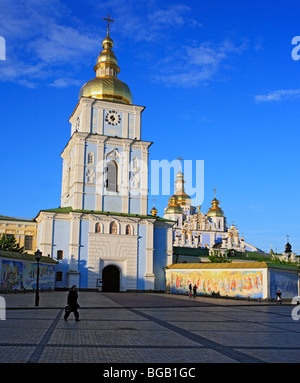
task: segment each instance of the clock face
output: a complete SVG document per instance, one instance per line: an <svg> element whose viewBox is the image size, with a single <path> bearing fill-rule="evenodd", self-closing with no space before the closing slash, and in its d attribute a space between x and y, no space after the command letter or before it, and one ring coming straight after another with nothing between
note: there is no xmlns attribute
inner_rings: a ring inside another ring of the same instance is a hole
<svg viewBox="0 0 300 383"><path fill-rule="evenodd" d="M105 122L108 124L112 126L115 126L120 125L121 121L121 114L115 111L111 110L107 112L105 116Z"/></svg>

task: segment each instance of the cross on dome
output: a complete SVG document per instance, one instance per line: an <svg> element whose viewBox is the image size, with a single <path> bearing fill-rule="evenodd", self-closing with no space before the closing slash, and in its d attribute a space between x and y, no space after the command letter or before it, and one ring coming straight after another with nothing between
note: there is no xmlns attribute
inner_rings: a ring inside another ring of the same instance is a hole
<svg viewBox="0 0 300 383"><path fill-rule="evenodd" d="M107 21L107 31L109 31L109 27L110 27L109 23L111 22L115 22L114 21L113 19L110 19L110 15L108 14L106 18L103 18L104 21Z"/></svg>

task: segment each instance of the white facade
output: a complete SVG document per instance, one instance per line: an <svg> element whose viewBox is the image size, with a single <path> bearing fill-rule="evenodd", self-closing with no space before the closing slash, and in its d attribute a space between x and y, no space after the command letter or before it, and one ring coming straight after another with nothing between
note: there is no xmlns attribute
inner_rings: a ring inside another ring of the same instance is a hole
<svg viewBox="0 0 300 383"><path fill-rule="evenodd" d="M63 159L63 167L61 201L61 207L71 206L75 209L83 209L88 210L138 214L147 215L148 185L148 153L151 142L140 140L141 134L141 114L144 108L136 105L128 105L82 97L79 101L70 119L71 127L71 138L61 155ZM107 183L109 174L108 170L109 164L116 167L116 178L114 187L110 190ZM111 117L115 122L110 122Z"/></svg>
<svg viewBox="0 0 300 383"><path fill-rule="evenodd" d="M113 43L108 33L102 44L104 49L99 56L95 68L96 78L89 81L81 88L79 101L69 120L71 124L71 137L61 155L63 162L61 197L61 204L59 208L40 211L36 219L38 223L38 244L42 253L58 260L56 287L69 287L75 284L81 288L94 289L101 287L106 291L149 290L164 290L165 283L164 267L172 263L172 228L175 222L157 217L155 213L148 216L148 152L152 142L141 140L141 117L144 107L133 105L130 91L127 85L116 78L119 68L112 50Z"/></svg>

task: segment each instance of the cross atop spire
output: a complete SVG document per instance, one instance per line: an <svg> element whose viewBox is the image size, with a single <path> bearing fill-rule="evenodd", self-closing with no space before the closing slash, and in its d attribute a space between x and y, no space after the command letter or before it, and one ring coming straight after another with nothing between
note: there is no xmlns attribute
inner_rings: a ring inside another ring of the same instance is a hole
<svg viewBox="0 0 300 383"><path fill-rule="evenodd" d="M180 170L182 173L182 163L183 157L182 159L180 155L179 157L175 159L179 160L180 164Z"/></svg>
<svg viewBox="0 0 300 383"><path fill-rule="evenodd" d="M216 191L218 190L214 188L213 190L214 192L214 198L216 198Z"/></svg>
<svg viewBox="0 0 300 383"><path fill-rule="evenodd" d="M106 18L103 18L103 20L107 21L107 32L109 32L110 25L109 24L110 22L114 22L114 20L112 19L110 19L110 15L108 14Z"/></svg>
<svg viewBox="0 0 300 383"><path fill-rule="evenodd" d="M287 242L289 242L289 238L290 238L288 234L287 234L286 238L287 236Z"/></svg>

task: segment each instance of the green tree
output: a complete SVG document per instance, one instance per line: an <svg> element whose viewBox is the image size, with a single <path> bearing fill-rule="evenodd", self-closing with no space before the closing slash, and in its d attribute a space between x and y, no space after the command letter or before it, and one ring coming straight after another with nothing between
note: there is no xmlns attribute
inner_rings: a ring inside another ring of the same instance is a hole
<svg viewBox="0 0 300 383"><path fill-rule="evenodd" d="M0 240L0 250L16 252L21 253L23 252L24 248L19 246L14 235L10 236L7 237L5 234L3 234Z"/></svg>
<svg viewBox="0 0 300 383"><path fill-rule="evenodd" d="M208 256L209 261L213 263L231 263L232 261L225 256L221 254L214 252L212 255Z"/></svg>

